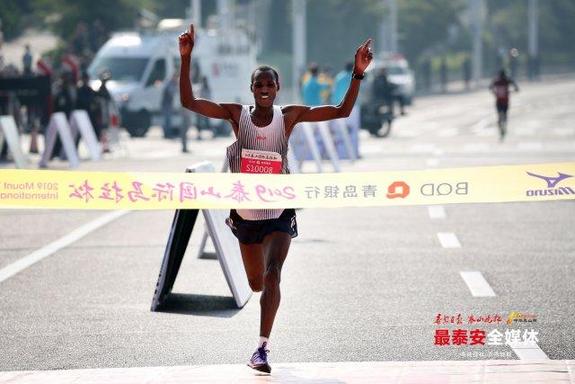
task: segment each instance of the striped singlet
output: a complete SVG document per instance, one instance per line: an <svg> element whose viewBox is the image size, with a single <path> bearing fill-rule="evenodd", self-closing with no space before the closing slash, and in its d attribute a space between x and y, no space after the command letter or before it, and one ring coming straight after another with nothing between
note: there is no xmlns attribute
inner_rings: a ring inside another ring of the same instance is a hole
<svg viewBox="0 0 575 384"><path fill-rule="evenodd" d="M281 174L289 174L288 162L287 160L288 142L285 131L283 115L280 106L273 105L273 117L271 123L264 127L259 127L252 123L250 112L250 106L244 105L242 109L239 124L238 137L236 142L227 148L227 156L230 170L234 173L240 173L241 155L241 148L245 149L274 152L281 155L282 163ZM238 209L237 212L244 220L262 220L279 218L284 209Z"/></svg>

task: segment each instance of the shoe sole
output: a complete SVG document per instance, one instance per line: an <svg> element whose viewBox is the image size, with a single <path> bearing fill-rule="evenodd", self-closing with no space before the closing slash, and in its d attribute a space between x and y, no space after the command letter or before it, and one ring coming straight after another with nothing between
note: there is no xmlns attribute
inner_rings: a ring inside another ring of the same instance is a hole
<svg viewBox="0 0 575 384"><path fill-rule="evenodd" d="M249 363L248 362L247 366L255 370L266 373L271 373L271 368L269 364L261 365L253 365Z"/></svg>

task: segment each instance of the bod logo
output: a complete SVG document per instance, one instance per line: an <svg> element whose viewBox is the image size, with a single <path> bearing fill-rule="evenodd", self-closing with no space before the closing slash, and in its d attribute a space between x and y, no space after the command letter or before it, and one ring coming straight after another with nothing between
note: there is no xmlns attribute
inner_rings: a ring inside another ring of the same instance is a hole
<svg viewBox="0 0 575 384"><path fill-rule="evenodd" d="M545 176L536 174L529 172L525 172L530 176L542 179L547 183L547 189L531 189L526 191L526 195L531 197L534 196L542 196L565 195L575 195L575 191L570 187L556 187L559 183L568 178L573 177L572 175L565 174L558 172L558 176Z"/></svg>
<svg viewBox="0 0 575 384"><path fill-rule="evenodd" d="M396 181L394 182L388 186L388 192L386 196L390 199L399 198L404 198L408 196L410 191L410 188L408 184L402 181Z"/></svg>
<svg viewBox="0 0 575 384"><path fill-rule="evenodd" d="M469 189L468 182L459 182L454 184L446 183L431 183L423 184L420 189L420 193L424 196L428 197L437 196L446 196L454 194L457 195L468 195Z"/></svg>

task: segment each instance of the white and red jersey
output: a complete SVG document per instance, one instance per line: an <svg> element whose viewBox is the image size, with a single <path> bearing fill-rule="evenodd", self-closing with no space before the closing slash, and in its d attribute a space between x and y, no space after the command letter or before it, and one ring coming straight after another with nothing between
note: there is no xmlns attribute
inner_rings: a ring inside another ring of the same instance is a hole
<svg viewBox="0 0 575 384"><path fill-rule="evenodd" d="M229 165L231 171L237 173L254 173L285 174L289 173L287 157L288 145L284 124L283 114L280 106L273 106L273 119L267 126L261 127L255 125L251 119L251 106L244 105L242 109L239 122L238 139L227 151ZM278 218L284 209L269 209L251 210L237 209L238 214L245 220L261 220Z"/></svg>

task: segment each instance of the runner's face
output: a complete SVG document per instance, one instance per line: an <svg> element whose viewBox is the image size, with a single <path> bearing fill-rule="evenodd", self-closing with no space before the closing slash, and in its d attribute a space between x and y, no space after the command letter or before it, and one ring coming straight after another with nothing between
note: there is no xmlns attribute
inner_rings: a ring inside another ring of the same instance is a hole
<svg viewBox="0 0 575 384"><path fill-rule="evenodd" d="M254 98L256 104L263 107L268 107L272 106L277 94L278 89L278 85L272 72L270 71L256 71L253 82L251 88Z"/></svg>

